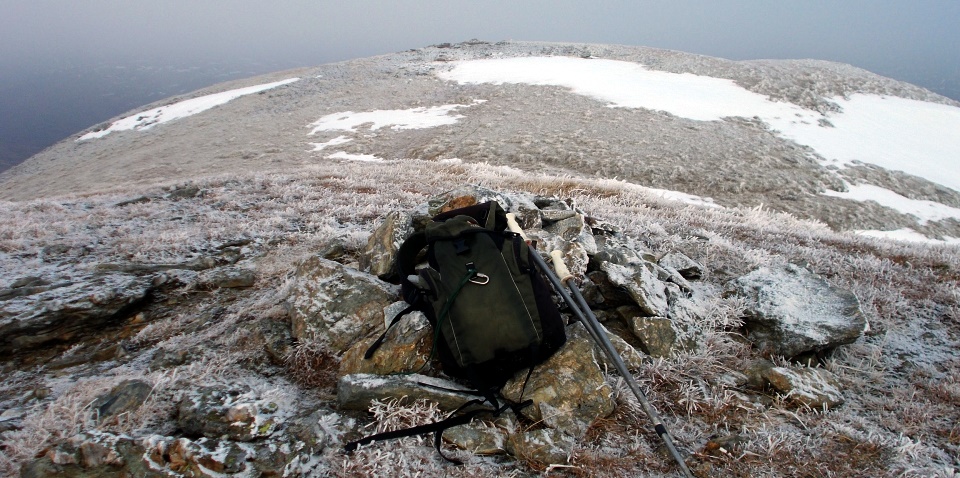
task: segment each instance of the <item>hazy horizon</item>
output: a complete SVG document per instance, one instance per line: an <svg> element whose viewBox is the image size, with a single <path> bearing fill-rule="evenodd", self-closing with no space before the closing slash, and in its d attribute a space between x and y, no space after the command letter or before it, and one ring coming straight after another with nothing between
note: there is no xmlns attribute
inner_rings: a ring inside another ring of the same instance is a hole
<svg viewBox="0 0 960 478"><path fill-rule="evenodd" d="M274 3L216 0L195 3L182 0L148 3L101 0L74 2L0 0L0 161L0 171L76 132L142 105L219 82L291 68L321 64L470 39L625 44L671 49L735 60L809 58L847 63L960 100L960 34L954 26L960 21L960 1L922 1L771 2L759 1L676 2L490 1L424 1L413 3L299 1Z"/></svg>

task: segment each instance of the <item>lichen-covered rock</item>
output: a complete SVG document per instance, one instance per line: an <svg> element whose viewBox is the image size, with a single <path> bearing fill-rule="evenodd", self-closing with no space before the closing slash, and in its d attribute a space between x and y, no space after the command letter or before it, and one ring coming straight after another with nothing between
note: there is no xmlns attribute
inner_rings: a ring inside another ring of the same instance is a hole
<svg viewBox="0 0 960 478"><path fill-rule="evenodd" d="M502 454L506 452L506 444L509 434L515 427L513 420L500 418L495 421L475 420L468 424L451 428L442 433L444 441L453 445L460 449L465 450L477 455L491 455Z"/></svg>
<svg viewBox="0 0 960 478"><path fill-rule="evenodd" d="M793 357L806 352L816 352L853 342L863 334L866 326L866 320L856 296L851 292L832 286L822 278L799 266L791 264L781 269L761 268L734 281L734 293L745 298L747 302L744 320L748 337L764 355L778 355L786 357Z"/></svg>
<svg viewBox="0 0 960 478"><path fill-rule="evenodd" d="M402 243L413 231L413 215L400 211L392 211L385 216L380 225L371 235L359 258L359 269L387 280L394 272L393 267L397 253Z"/></svg>
<svg viewBox="0 0 960 478"><path fill-rule="evenodd" d="M509 453L519 459L525 460L543 466L553 464L568 464L572 450L576 444L576 439L558 430L547 428L533 430L510 435L506 444Z"/></svg>
<svg viewBox="0 0 960 478"><path fill-rule="evenodd" d="M432 328L423 313L416 311L408 314L386 332L383 342L368 360L364 356L367 350L380 336L375 334L358 342L345 352L340 360L339 376L361 373L368 374L421 373L432 370L427 364L430 359L433 341ZM390 305L384 313L387 318L391 318L408 305L404 301Z"/></svg>
<svg viewBox="0 0 960 478"><path fill-rule="evenodd" d="M646 316L666 316L669 309L666 292L666 286L657 276L654 270L644 265L629 267L605 261L600 264L599 270L605 274L605 279L615 286L625 291Z"/></svg>
<svg viewBox="0 0 960 478"><path fill-rule="evenodd" d="M640 341L642 345L643 352L654 357L669 357L674 351L678 334L671 320L663 317L644 317L640 316L627 319L627 323L633 333Z"/></svg>
<svg viewBox="0 0 960 478"><path fill-rule="evenodd" d="M295 273L295 282L289 297L289 305L293 336L301 340L310 340L327 344L334 353L340 354L361 338L382 326L384 319L384 308L395 301L397 296L396 287L341 264L314 256L299 264Z"/></svg>
<svg viewBox="0 0 960 478"><path fill-rule="evenodd" d="M177 405L177 424L185 434L192 436L204 436L210 438L218 438L225 437L231 440L244 442L270 436L284 419L277 403L261 398L249 390L229 390L212 387L205 387L188 394Z"/></svg>
<svg viewBox="0 0 960 478"><path fill-rule="evenodd" d="M593 235L592 230L587 223L585 217L579 213L575 213L570 216L553 223L548 224L544 226L544 230L553 233L565 241L580 245L587 254L592 255L598 253L598 247Z"/></svg>
<svg viewBox="0 0 960 478"><path fill-rule="evenodd" d="M783 394L788 401L802 407L809 407L815 409L831 408L841 405L844 401L839 380L830 372L821 368L793 367L771 367L765 371L764 377L774 389Z"/></svg>
<svg viewBox="0 0 960 478"><path fill-rule="evenodd" d="M455 382L443 379L416 374L404 375L394 375L355 374L342 376L337 383L337 398L339 410L368 410L373 400L401 399L405 398L412 402L421 398L436 402L441 409L453 411L468 401L478 398L470 390Z"/></svg>
<svg viewBox="0 0 960 478"><path fill-rule="evenodd" d="M527 381L527 371L523 369L505 384L501 392L506 399L519 403L528 399L533 401L532 405L522 408L521 413L532 420L540 422L574 437L581 437L593 422L614 412L615 402L610 396L612 392L598 364L594 344L583 326L579 323L567 328L568 339L564 346L545 362L535 366Z"/></svg>

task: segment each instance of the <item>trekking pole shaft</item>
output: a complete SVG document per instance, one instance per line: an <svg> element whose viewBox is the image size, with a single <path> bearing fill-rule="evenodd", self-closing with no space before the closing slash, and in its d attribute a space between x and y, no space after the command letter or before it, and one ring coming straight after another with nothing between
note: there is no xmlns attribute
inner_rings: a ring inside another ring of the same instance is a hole
<svg viewBox="0 0 960 478"><path fill-rule="evenodd" d="M575 310L575 314L591 334L592 338L599 344L638 400L643 410L653 424L656 432L664 442L669 452L677 462L685 476L692 476L683 459L673 442L672 437L666 429L659 415L639 387L623 360L610 341L605 330L594 315L574 282L574 278L565 265L560 251L553 251L551 254L556 272L555 278L539 254L533 254L539 266L547 270L549 279L561 282L560 277L567 288L558 287L564 300ZM568 287L570 294L564 292Z"/></svg>
<svg viewBox="0 0 960 478"><path fill-rule="evenodd" d="M646 398L607 336L605 330L596 318L577 287L573 282L574 278L564 263L561 251L553 251L551 255L555 269L549 267L539 253L534 250L531 255L538 267L542 270L557 292L566 303L594 340L609 358L638 400L649 419L653 422L656 433L661 437L670 453L686 477L694 478L674 444L671 436L653 407ZM510 213L507 217L509 230L519 235L529 244L531 242L517 222L514 214ZM566 292L568 288L576 299Z"/></svg>
<svg viewBox="0 0 960 478"><path fill-rule="evenodd" d="M602 328L597 334L603 343L602 347L637 399L645 413L654 425L654 429L664 442L668 450L687 476L692 476L683 459L675 445L661 418L640 388L633 376L626 367L620 355L616 353L614 347ZM582 309L586 311L587 320L594 323L597 328L602 327L590 310L578 288L572 284L567 283L572 295Z"/></svg>

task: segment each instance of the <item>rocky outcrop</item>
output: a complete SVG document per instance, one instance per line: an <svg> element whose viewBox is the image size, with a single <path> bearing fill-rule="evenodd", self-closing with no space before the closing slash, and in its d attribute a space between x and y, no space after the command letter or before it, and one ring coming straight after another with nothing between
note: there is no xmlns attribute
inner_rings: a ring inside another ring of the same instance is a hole
<svg viewBox="0 0 960 478"><path fill-rule="evenodd" d="M316 340L325 343L339 355L358 340L375 330L382 330L384 321L384 308L396 300L397 292L395 287L378 279L336 262L318 257L312 257L298 266L295 272L295 283L288 303L294 337L301 340Z"/></svg>
<svg viewBox="0 0 960 478"><path fill-rule="evenodd" d="M744 319L747 336L764 355L777 355L790 358L808 352L818 352L834 348L839 345L851 343L863 334L866 326L866 320L856 296L850 292L833 286L822 278L797 265L791 264L782 269L760 268L734 281L732 293L742 297L748 301Z"/></svg>
<svg viewBox="0 0 960 478"><path fill-rule="evenodd" d="M71 343L91 335L106 326L115 324L133 314L138 306L144 303L153 287L151 279L120 273L86 275L65 280L37 280L19 283L19 287L14 287L2 292L6 299L0 299L0 354L8 355L14 352L25 353L51 343Z"/></svg>

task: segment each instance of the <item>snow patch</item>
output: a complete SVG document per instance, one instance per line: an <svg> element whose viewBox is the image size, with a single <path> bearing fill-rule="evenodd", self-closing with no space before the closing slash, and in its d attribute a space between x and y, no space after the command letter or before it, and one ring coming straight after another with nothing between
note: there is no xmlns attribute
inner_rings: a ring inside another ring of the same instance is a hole
<svg viewBox="0 0 960 478"><path fill-rule="evenodd" d="M370 130L374 131L384 127L389 127L394 130L413 129L421 129L453 124L463 117L462 115L451 115L450 113L460 108L466 108L483 102L486 100L476 100L470 105L451 104L431 107L423 107L401 110L378 110L358 113L350 111L334 113L322 117L308 126L314 127L308 135L313 135L321 131L330 131L339 130L356 132L356 128L366 124L370 124Z"/></svg>
<svg viewBox="0 0 960 478"><path fill-rule="evenodd" d="M884 188L867 184L848 185L848 192L826 191L823 195L858 201L873 201L881 205L905 214L917 217L922 225L932 221L939 221L952 218L960 220L960 209L948 206L932 201L911 199Z"/></svg>
<svg viewBox="0 0 960 478"><path fill-rule="evenodd" d="M895 240L907 242L916 242L934 244L941 244L960 245L960 238L945 236L942 240L932 239L910 228L905 228L901 229L885 231L881 230L857 230L851 231L857 234L870 237Z"/></svg>
<svg viewBox="0 0 960 478"><path fill-rule="evenodd" d="M342 135L322 143L308 143L315 148L309 152L315 152L320 151L327 147L331 146L335 146L347 143L353 140L352 139Z"/></svg>
<svg viewBox="0 0 960 478"><path fill-rule="evenodd" d="M327 156L327 158L334 159L342 159L351 161L372 162L384 162L385 160L374 155L364 154L351 154L344 151L341 151Z"/></svg>
<svg viewBox="0 0 960 478"><path fill-rule="evenodd" d="M265 84L231 90L190 99L145 111L126 117L115 122L105 129L84 134L75 141L80 141L103 137L112 132L128 130L147 130L158 124L165 123L194 115L223 104L243 96L260 92L298 81L300 78L291 78L286 80Z"/></svg>

